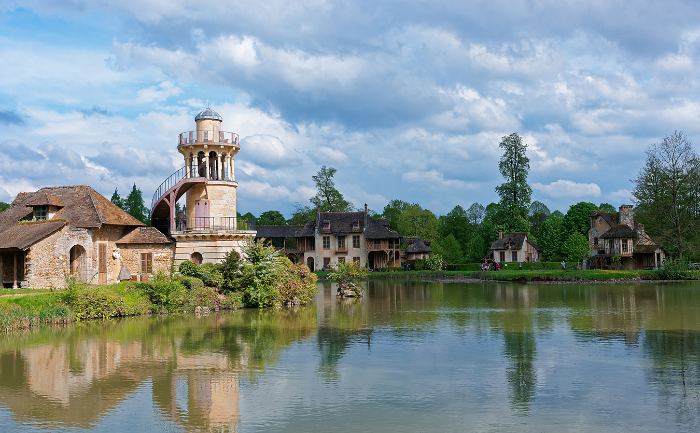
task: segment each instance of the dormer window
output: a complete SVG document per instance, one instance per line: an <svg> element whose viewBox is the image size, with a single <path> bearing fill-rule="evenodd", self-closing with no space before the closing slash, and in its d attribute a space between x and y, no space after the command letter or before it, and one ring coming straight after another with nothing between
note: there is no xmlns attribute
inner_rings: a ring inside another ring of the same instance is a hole
<svg viewBox="0 0 700 433"><path fill-rule="evenodd" d="M33 218L35 221L46 220L48 216L48 206L34 206L34 218Z"/></svg>
<svg viewBox="0 0 700 433"><path fill-rule="evenodd" d="M323 222L323 229L330 229L330 221L327 220Z"/></svg>
<svg viewBox="0 0 700 433"><path fill-rule="evenodd" d="M359 229L360 226L359 221L354 221L353 224L353 229Z"/></svg>

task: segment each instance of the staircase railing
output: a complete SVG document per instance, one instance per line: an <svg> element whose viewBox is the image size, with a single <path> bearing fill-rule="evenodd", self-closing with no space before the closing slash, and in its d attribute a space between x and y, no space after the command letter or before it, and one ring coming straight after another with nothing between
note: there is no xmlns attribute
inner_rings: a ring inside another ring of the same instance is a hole
<svg viewBox="0 0 700 433"><path fill-rule="evenodd" d="M180 181L187 176L187 168L188 167L184 166L172 174L162 182L153 195L151 209L151 213L153 213L155 205L159 198L166 192Z"/></svg>

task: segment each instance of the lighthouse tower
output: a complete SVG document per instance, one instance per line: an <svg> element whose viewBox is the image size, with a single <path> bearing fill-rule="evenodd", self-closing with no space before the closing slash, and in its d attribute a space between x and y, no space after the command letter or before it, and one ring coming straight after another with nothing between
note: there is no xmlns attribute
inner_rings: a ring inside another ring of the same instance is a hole
<svg viewBox="0 0 700 433"><path fill-rule="evenodd" d="M152 209L152 224L176 240L175 264L188 259L198 263L207 262L217 263L223 259L225 254L232 249L238 250L246 237L255 236L254 221L238 221L236 209L236 196L237 184L234 174L234 158L240 149L239 134L222 130L222 117L210 108L206 108L195 117L196 130L183 132L178 137L178 150L184 157L184 167L164 181L154 195ZM185 210L176 215L175 204L184 194L186 198Z"/></svg>

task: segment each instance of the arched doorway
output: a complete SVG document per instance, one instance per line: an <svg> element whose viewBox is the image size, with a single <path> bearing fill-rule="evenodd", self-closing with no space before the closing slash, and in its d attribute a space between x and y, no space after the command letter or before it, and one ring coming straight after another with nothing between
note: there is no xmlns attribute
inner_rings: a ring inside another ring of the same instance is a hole
<svg viewBox="0 0 700 433"><path fill-rule="evenodd" d="M83 283L87 282L87 271L86 260L87 256L86 251L81 245L76 245L71 248L69 253L70 267L70 274L76 278L79 282Z"/></svg>
<svg viewBox="0 0 700 433"><path fill-rule="evenodd" d="M313 257L308 257L307 260L307 267L311 270L309 271L314 271L314 261Z"/></svg>
<svg viewBox="0 0 700 433"><path fill-rule="evenodd" d="M202 264L203 259L202 254L198 252L193 252L190 257L190 261L191 261L196 264Z"/></svg>

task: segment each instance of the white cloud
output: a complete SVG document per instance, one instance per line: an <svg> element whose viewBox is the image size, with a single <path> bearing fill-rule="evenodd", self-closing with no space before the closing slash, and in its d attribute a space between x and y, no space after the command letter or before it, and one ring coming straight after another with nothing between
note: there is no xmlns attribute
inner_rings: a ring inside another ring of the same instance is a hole
<svg viewBox="0 0 700 433"><path fill-rule="evenodd" d="M629 190L623 188L623 189L605 194L605 197L609 200L614 203L623 204L629 204L633 201L632 192Z"/></svg>
<svg viewBox="0 0 700 433"><path fill-rule="evenodd" d="M465 189L476 188L479 186L473 183L454 179L445 179L443 174L435 170L421 172L417 171L407 172L402 175L402 181L413 184L414 187L420 187L432 189L452 188L453 189Z"/></svg>
<svg viewBox="0 0 700 433"><path fill-rule="evenodd" d="M153 102L157 101L162 102L173 96L179 95L182 91L180 88L175 87L173 83L169 81L165 81L156 86L152 86L139 90L137 93L136 103L142 103Z"/></svg>
<svg viewBox="0 0 700 433"><path fill-rule="evenodd" d="M575 198L591 196L589 197L597 197L601 195L600 187L594 183L578 183L568 180L560 180L546 185L539 183L533 183L532 188L550 196L554 198L564 198L568 197Z"/></svg>

